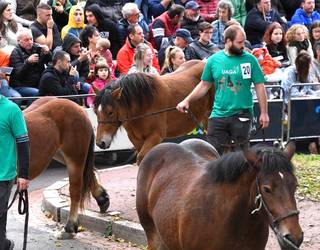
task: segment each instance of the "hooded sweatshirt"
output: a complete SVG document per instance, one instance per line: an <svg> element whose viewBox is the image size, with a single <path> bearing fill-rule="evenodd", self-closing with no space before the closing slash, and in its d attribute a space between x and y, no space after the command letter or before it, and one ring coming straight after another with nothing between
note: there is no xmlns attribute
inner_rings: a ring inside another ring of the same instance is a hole
<svg viewBox="0 0 320 250"><path fill-rule="evenodd" d="M69 53L71 61L71 65L73 66L77 66L77 70L79 74L79 82L85 82L88 76L89 72L89 62L88 60L80 62L78 59L79 56L78 55L74 55L70 53L70 48L77 43L80 43L81 46L81 40L77 37L74 35L70 33L67 33L63 41L62 46L57 47L55 50L56 51L60 51L62 50Z"/></svg>
<svg viewBox="0 0 320 250"><path fill-rule="evenodd" d="M79 37L80 32L82 31L85 26L84 21L84 13L83 8L79 5L75 5L71 7L69 14L69 20L67 25L63 27L62 31L61 32L61 39L63 40L66 34L69 33L73 34L77 37ZM82 13L83 19L82 17L82 22L79 24L76 23L74 19L74 14L76 10L80 10Z"/></svg>
<svg viewBox="0 0 320 250"><path fill-rule="evenodd" d="M120 44L118 37L119 37L116 27L115 23L108 19L104 17L103 13L99 5L95 4L93 4L89 6L84 10L92 12L96 19L98 23L96 26L100 34L100 37L104 38L108 38L111 44L110 50L113 56L113 59L115 59L120 48L119 46Z"/></svg>

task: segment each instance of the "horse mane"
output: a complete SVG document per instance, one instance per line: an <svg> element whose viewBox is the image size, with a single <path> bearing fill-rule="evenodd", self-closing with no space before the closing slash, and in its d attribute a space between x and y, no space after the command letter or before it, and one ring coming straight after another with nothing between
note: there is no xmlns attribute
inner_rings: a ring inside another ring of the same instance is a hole
<svg viewBox="0 0 320 250"><path fill-rule="evenodd" d="M156 83L156 77L154 76L143 73L131 73L123 76L113 81L102 90L98 94L95 99L94 103L95 109L101 104L103 108L108 105L114 105L115 100L112 94L113 91L119 88L121 89L121 96L119 100L120 104L127 108L131 107L133 103L137 103L139 107L146 105L150 105L154 100L155 96L157 92Z"/></svg>
<svg viewBox="0 0 320 250"><path fill-rule="evenodd" d="M238 151L223 155L222 157L216 160L210 162L207 166L207 171L212 181L217 183L224 182L231 183L236 181L239 177L248 172L252 170L252 166L248 163L242 151ZM270 147L255 146L252 149L258 156L261 160L262 165L258 175L264 176L276 172L286 172L293 173L293 167L292 163L288 160L281 150Z"/></svg>

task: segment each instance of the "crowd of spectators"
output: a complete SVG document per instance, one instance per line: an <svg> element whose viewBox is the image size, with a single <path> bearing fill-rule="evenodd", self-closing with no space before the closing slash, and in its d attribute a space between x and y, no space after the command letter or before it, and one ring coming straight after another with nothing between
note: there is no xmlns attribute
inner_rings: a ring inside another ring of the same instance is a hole
<svg viewBox="0 0 320 250"><path fill-rule="evenodd" d="M0 93L9 97L93 93L115 78L127 73L142 72L152 74L166 74L174 71L185 61L196 59L204 60L224 47L224 29L231 25L242 25L246 32L246 50L252 52L257 58L268 80L282 83L286 88L300 80L318 82L320 75L320 0L244 0L240 1L232 0L117 0L110 1L102 0L77 1L73 0L0 0L0 67L13 67L10 76L1 73ZM298 56L306 52L311 58L308 76L293 78L288 76L287 72L298 72L297 66L301 60L310 60L305 56Z"/></svg>

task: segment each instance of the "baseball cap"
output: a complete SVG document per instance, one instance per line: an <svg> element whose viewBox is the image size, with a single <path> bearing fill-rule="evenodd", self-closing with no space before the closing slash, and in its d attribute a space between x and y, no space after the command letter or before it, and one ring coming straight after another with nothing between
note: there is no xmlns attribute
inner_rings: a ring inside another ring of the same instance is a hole
<svg viewBox="0 0 320 250"><path fill-rule="evenodd" d="M201 8L201 7L197 2L193 1L188 1L185 5L185 9L190 9L197 10Z"/></svg>
<svg viewBox="0 0 320 250"><path fill-rule="evenodd" d="M178 29L176 32L176 37L180 37L184 39L188 44L192 42L193 42L193 40L189 31L189 30L181 28L182 29Z"/></svg>

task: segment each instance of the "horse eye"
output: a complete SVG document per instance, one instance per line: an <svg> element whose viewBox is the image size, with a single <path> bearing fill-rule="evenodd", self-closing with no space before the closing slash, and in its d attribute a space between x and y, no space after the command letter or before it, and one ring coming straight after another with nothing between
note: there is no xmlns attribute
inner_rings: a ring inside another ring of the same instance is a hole
<svg viewBox="0 0 320 250"><path fill-rule="evenodd" d="M114 113L111 111L110 111L106 114L109 116L110 116Z"/></svg>
<svg viewBox="0 0 320 250"><path fill-rule="evenodd" d="M266 186L264 186L263 189L264 192L270 194L272 193L271 188Z"/></svg>

